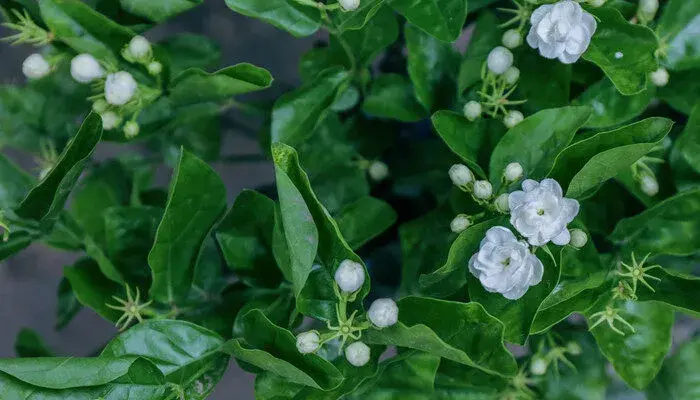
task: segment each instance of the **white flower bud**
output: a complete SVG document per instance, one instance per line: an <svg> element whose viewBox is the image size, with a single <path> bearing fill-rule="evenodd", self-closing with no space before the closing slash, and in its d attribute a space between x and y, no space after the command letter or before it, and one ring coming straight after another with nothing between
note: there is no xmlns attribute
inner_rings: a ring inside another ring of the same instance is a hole
<svg viewBox="0 0 700 400"><path fill-rule="evenodd" d="M524 172L521 164L517 162L512 162L507 165L504 172L504 177L507 182L514 182L522 178Z"/></svg>
<svg viewBox="0 0 700 400"><path fill-rule="evenodd" d="M135 137L139 134L140 128L138 124L134 121L128 121L124 126L123 130L126 138L131 139Z"/></svg>
<svg viewBox="0 0 700 400"><path fill-rule="evenodd" d="M465 186L474 180L474 177L472 173L469 168L462 164L453 164L449 170L449 176L454 185L461 187Z"/></svg>
<svg viewBox="0 0 700 400"><path fill-rule="evenodd" d="M667 85L669 81L669 73L666 69L662 67L651 73L650 77L653 84L658 87L662 87Z"/></svg>
<svg viewBox="0 0 700 400"><path fill-rule="evenodd" d="M476 101L469 101L464 105L463 110L464 115L469 121L473 121L480 117L482 113L482 107L480 103Z"/></svg>
<svg viewBox="0 0 700 400"><path fill-rule="evenodd" d="M459 233L467 229L471 225L471 221L467 215L463 214L459 214L451 221L450 226L451 231L455 233Z"/></svg>
<svg viewBox="0 0 700 400"><path fill-rule="evenodd" d="M498 211L502 213L508 213L509 211L509 194L507 193L503 193L496 198L495 203L494 201L497 211Z"/></svg>
<svg viewBox="0 0 700 400"><path fill-rule="evenodd" d="M659 3L658 0L640 0L639 5L639 11L645 15L648 19L652 19L656 13L659 7Z"/></svg>
<svg viewBox="0 0 700 400"><path fill-rule="evenodd" d="M353 343L346 347L345 351L345 355L348 362L354 366L359 367L364 366L369 361L370 357L370 349L367 345L362 342L358 341Z"/></svg>
<svg viewBox="0 0 700 400"><path fill-rule="evenodd" d="M507 128L512 128L519 124L519 123L523 121L524 117L522 113L516 110L512 110L508 112L508 113L504 118L503 120L504 124Z"/></svg>
<svg viewBox="0 0 700 400"><path fill-rule="evenodd" d="M530 371L533 375L540 376L545 374L547 370L548 364L543 358L539 357L533 357L531 361L530 367Z"/></svg>
<svg viewBox="0 0 700 400"><path fill-rule="evenodd" d="M503 75L505 82L510 85L514 85L519 79L520 75L520 71L517 67L513 66L512 66L506 70Z"/></svg>
<svg viewBox="0 0 700 400"><path fill-rule="evenodd" d="M640 188L642 192L651 197L657 195L659 191L659 187L658 182L654 176L650 174L645 174L641 177L640 184Z"/></svg>
<svg viewBox="0 0 700 400"><path fill-rule="evenodd" d="M360 0L338 0L338 2L343 10L346 11L352 11L356 10L359 6L360 4Z"/></svg>
<svg viewBox="0 0 700 400"><path fill-rule="evenodd" d="M374 301L371 305L368 312L368 318L376 327L381 328L392 326L398 322L398 314L399 310L397 304L391 298L382 298Z"/></svg>
<svg viewBox="0 0 700 400"><path fill-rule="evenodd" d="M309 331L300 333L297 337L296 344L297 349L300 353L305 354L312 353L318 349L320 345L320 338L319 334L315 331Z"/></svg>
<svg viewBox="0 0 700 400"><path fill-rule="evenodd" d="M41 54L35 53L27 57L23 62L22 67L22 71L25 76L30 79L38 79L48 75L51 69L50 65L44 58Z"/></svg>
<svg viewBox="0 0 700 400"><path fill-rule="evenodd" d="M389 171L388 166L384 163L380 161L375 161L370 164L368 171L370 178L375 181L381 181L385 179L389 175Z"/></svg>
<svg viewBox="0 0 700 400"><path fill-rule="evenodd" d="M101 114L102 122L104 130L109 130L113 129L119 125L121 121L121 117L116 114L116 112L108 111Z"/></svg>
<svg viewBox="0 0 700 400"><path fill-rule="evenodd" d="M107 102L103 99L99 99L94 102L92 106L92 110L99 114L103 113L107 110L108 106Z"/></svg>
<svg viewBox="0 0 700 400"><path fill-rule="evenodd" d="M517 29L508 29L502 37L502 42L504 46L510 49L514 49L518 47L522 44L522 36Z"/></svg>
<svg viewBox="0 0 700 400"><path fill-rule="evenodd" d="M105 98L108 103L114 105L124 105L134 97L137 87L137 83L129 72L121 71L119 72L108 75L105 84Z"/></svg>
<svg viewBox="0 0 700 400"><path fill-rule="evenodd" d="M497 46L490 52L487 58L487 65L489 70L493 73L497 75L503 74L508 68L512 66L513 62L513 55L510 50L506 48L501 46Z"/></svg>
<svg viewBox="0 0 700 400"><path fill-rule="evenodd" d="M104 75L104 71L99 63L91 54L84 53L78 55L71 60L71 76L78 82L83 83L87 83L102 77Z"/></svg>
<svg viewBox="0 0 700 400"><path fill-rule="evenodd" d="M151 45L149 41L142 36L138 35L132 38L128 45L127 50L130 56L137 60L142 59L150 55L151 49Z"/></svg>
<svg viewBox="0 0 700 400"><path fill-rule="evenodd" d="M588 4L593 7L596 8L603 6L605 4L606 0L588 0Z"/></svg>
<svg viewBox="0 0 700 400"><path fill-rule="evenodd" d="M581 248L585 246L588 240L588 235L583 230L576 228L569 230L571 238L569 244L576 248Z"/></svg>
<svg viewBox="0 0 700 400"><path fill-rule="evenodd" d="M571 341L566 344L566 351L570 354L576 356L581 354L582 352L582 348L577 342Z"/></svg>
<svg viewBox="0 0 700 400"><path fill-rule="evenodd" d="M161 63L157 61L152 61L154 62L149 63L147 67L149 74L153 75L157 75L161 73L162 71L162 65Z"/></svg>
<svg viewBox="0 0 700 400"><path fill-rule="evenodd" d="M334 275L335 282L342 291L346 293L351 293L355 292L361 288L365 280L365 271L363 267L360 263L348 259L344 259L340 264Z"/></svg>
<svg viewBox="0 0 700 400"><path fill-rule="evenodd" d="M487 199L491 197L493 190L491 183L487 181L483 180L477 180L474 184L473 192L475 197L479 199Z"/></svg>

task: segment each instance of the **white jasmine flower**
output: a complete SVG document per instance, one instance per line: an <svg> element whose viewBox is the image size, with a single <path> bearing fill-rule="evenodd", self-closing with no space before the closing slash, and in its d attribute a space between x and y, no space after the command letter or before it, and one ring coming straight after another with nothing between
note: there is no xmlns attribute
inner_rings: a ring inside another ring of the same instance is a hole
<svg viewBox="0 0 700 400"><path fill-rule="evenodd" d="M463 114L469 121L473 121L480 117L482 113L482 107L480 103L472 100L466 103L463 108Z"/></svg>
<svg viewBox="0 0 700 400"><path fill-rule="evenodd" d="M83 83L87 83L102 77L104 75L104 71L99 63L92 55L85 53L78 55L71 60L71 76L78 82Z"/></svg>
<svg viewBox="0 0 700 400"><path fill-rule="evenodd" d="M346 358L351 365L358 367L364 366L369 361L370 357L370 348L362 342L358 341L347 346L345 350L345 354Z"/></svg>
<svg viewBox="0 0 700 400"><path fill-rule="evenodd" d="M140 128L138 124L134 121L128 121L124 126L123 130L126 137L126 138L131 139L135 137L139 134Z"/></svg>
<svg viewBox="0 0 700 400"><path fill-rule="evenodd" d="M296 344L297 349L300 353L305 354L312 353L317 350L320 346L320 337L317 331L308 331L300 333L297 337Z"/></svg>
<svg viewBox="0 0 700 400"><path fill-rule="evenodd" d="M510 221L520 234L527 238L531 245L538 246L544 245L551 241L558 245L567 245L570 240L570 234L566 226L575 218L579 211L579 204L576 200L563 197L562 188L555 180L548 178L539 182L529 179L522 182L523 191L512 192L509 196L509 205L511 213Z"/></svg>
<svg viewBox="0 0 700 400"><path fill-rule="evenodd" d="M35 53L27 57L23 62L22 67L22 71L25 76L30 79L38 79L48 75L51 69L50 65L41 54Z"/></svg>
<svg viewBox="0 0 700 400"><path fill-rule="evenodd" d="M459 233L467 229L471 225L471 221L467 215L463 214L459 214L451 221L450 226L451 231L455 233Z"/></svg>
<svg viewBox="0 0 700 400"><path fill-rule="evenodd" d="M504 73L513 63L513 55L510 50L502 46L498 46L492 49L487 58L487 66L490 71L496 75L500 75Z"/></svg>
<svg viewBox="0 0 700 400"><path fill-rule="evenodd" d="M499 195L494 202L495 205L497 210L498 211L502 213L508 213L509 211L509 205L508 201L509 195L506 193L502 193L504 194Z"/></svg>
<svg viewBox="0 0 700 400"><path fill-rule="evenodd" d="M161 73L162 71L162 63L155 61L150 62L147 67L149 74L153 75L157 75Z"/></svg>
<svg viewBox="0 0 700 400"><path fill-rule="evenodd" d="M640 188L642 192L651 197L657 195L659 191L659 187L658 182L654 176L650 174L645 174L641 177L640 184Z"/></svg>
<svg viewBox="0 0 700 400"><path fill-rule="evenodd" d="M109 130L113 129L119 125L121 121L121 117L116 114L116 112L108 111L101 114L101 117L104 130Z"/></svg>
<svg viewBox="0 0 700 400"><path fill-rule="evenodd" d="M379 328L383 328L391 326L397 323L399 310L397 304L391 298L382 298L374 301L371 305L368 312L368 318L372 324Z"/></svg>
<svg viewBox="0 0 700 400"><path fill-rule="evenodd" d="M504 177L507 182L514 182L522 178L524 172L521 164L517 162L512 162L507 165L504 172Z"/></svg>
<svg viewBox="0 0 700 400"><path fill-rule="evenodd" d="M503 119L504 125L509 129L514 127L524 120L524 116L523 115L520 111L514 110L512 110L508 112L508 113Z"/></svg>
<svg viewBox="0 0 700 400"><path fill-rule="evenodd" d="M132 38L128 45L127 50L130 56L137 60L146 58L150 55L151 51L151 45L149 41L143 36L137 35Z"/></svg>
<svg viewBox="0 0 700 400"><path fill-rule="evenodd" d="M534 11L531 17L532 26L527 37L528 44L533 48L539 50L540 55L549 59L558 58L562 63L569 64L576 62L589 46L591 38L596 30L597 24L593 16L583 10L577 2L570 0L562 0L555 4L546 4L539 7Z"/></svg>
<svg viewBox="0 0 700 400"><path fill-rule="evenodd" d="M449 174L450 178L454 185L461 187L465 186L474 180L474 177L472 173L469 168L462 164L453 164L449 170Z"/></svg>
<svg viewBox="0 0 700 400"><path fill-rule="evenodd" d="M531 253L528 245L523 241L518 241L514 234L507 228L501 226L497 226L489 229L481 242L479 251L471 257L468 264L470 272L479 280L486 291L500 293L506 298L512 300L518 299L523 296L530 286L537 285L542 279L544 267L542 263L535 255Z"/></svg>
<svg viewBox="0 0 700 400"><path fill-rule="evenodd" d="M653 84L658 87L662 87L667 85L669 81L669 73L666 69L662 67L651 73L650 77Z"/></svg>
<svg viewBox="0 0 700 400"><path fill-rule="evenodd" d="M492 186L490 182L483 180L479 180L474 183L474 187L473 189L475 197L479 199L486 199L490 198L493 192Z"/></svg>
<svg viewBox="0 0 700 400"><path fill-rule="evenodd" d="M353 293L361 288L365 280L365 271L363 267L360 263L348 259L344 259L340 264L334 275L335 281L341 290L346 293Z"/></svg>
<svg viewBox="0 0 700 400"><path fill-rule="evenodd" d="M545 359L544 359L540 357L533 357L531 361L530 367L530 371L533 375L540 376L545 374L547 370L548 366L548 364Z"/></svg>
<svg viewBox="0 0 700 400"><path fill-rule="evenodd" d="M338 2L343 10L346 11L352 11L356 10L359 6L360 4L360 0L338 0Z"/></svg>
<svg viewBox="0 0 700 400"><path fill-rule="evenodd" d="M368 171L370 178L375 181L381 181L385 179L389 175L389 171L388 166L384 163L380 161L375 161L370 164Z"/></svg>
<svg viewBox="0 0 700 400"><path fill-rule="evenodd" d="M514 85L519 79L520 75L520 71L517 67L513 66L511 66L504 72L503 76L506 83L510 85Z"/></svg>
<svg viewBox="0 0 700 400"><path fill-rule="evenodd" d="M522 36L517 29L508 29L502 37L502 42L504 46L510 49L514 49L518 47L522 44Z"/></svg>
<svg viewBox="0 0 700 400"><path fill-rule="evenodd" d="M119 72L108 75L105 84L105 98L108 103L114 105L124 105L134 97L137 87L137 83L129 72L121 71Z"/></svg>
<svg viewBox="0 0 700 400"><path fill-rule="evenodd" d="M569 244L576 248L581 248L585 246L588 240L587 233L580 229L577 228L569 230L571 239Z"/></svg>

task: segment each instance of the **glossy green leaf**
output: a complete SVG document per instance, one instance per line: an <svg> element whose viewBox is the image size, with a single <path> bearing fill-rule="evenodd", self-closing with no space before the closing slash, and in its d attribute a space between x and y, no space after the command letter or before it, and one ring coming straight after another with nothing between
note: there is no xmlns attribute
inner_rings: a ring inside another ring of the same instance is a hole
<svg viewBox="0 0 700 400"><path fill-rule="evenodd" d="M591 196L606 181L614 177L651 151L656 145L662 141L673 125L671 120L663 118L649 118L644 120L612 131L599 133L589 138L579 141L563 150L557 158L550 176L559 182L563 187L567 187L566 196L573 198L583 198Z"/></svg>
<svg viewBox="0 0 700 400"><path fill-rule="evenodd" d="M466 18L467 12L467 0L387 0L388 4L411 23L427 33L444 42L453 42L460 34Z"/></svg>
<svg viewBox="0 0 700 400"><path fill-rule="evenodd" d="M347 12L337 11L331 14L331 20L337 31L342 32L346 30L353 30L360 29L366 25L384 4L386 0L368 0L364 1L361 1L358 8L352 12Z"/></svg>
<svg viewBox="0 0 700 400"><path fill-rule="evenodd" d="M154 22L161 22L186 11L202 3L205 0L150 0L145 2L138 0L119 0L121 7L125 10L133 14L150 20Z"/></svg>
<svg viewBox="0 0 700 400"><path fill-rule="evenodd" d="M373 83L368 94L363 103L362 109L366 113L377 117L384 118L395 119L404 122L415 122L425 118L427 114L424 109L416 100L413 93L413 88L409 81L403 76L395 74L382 74Z"/></svg>
<svg viewBox="0 0 700 400"><path fill-rule="evenodd" d="M583 54L583 58L594 63L600 67L623 95L632 95L640 92L646 88L647 76L658 67L654 53L658 46L657 38L649 28L639 25L632 24L625 20L617 10L610 8L598 8L590 11L599 19L596 30L587 51Z"/></svg>
<svg viewBox="0 0 700 400"><path fill-rule="evenodd" d="M481 80L481 75L482 67L485 62L490 51L495 47L501 45L503 30L498 26L500 22L496 16L490 12L484 12L479 15L476 21L469 44L459 70L458 80L459 92L462 93L473 85ZM474 1L470 1L470 10Z"/></svg>
<svg viewBox="0 0 700 400"><path fill-rule="evenodd" d="M697 173L700 173L700 103L693 107L686 125L683 131L676 140L674 150L681 159Z"/></svg>
<svg viewBox="0 0 700 400"><path fill-rule="evenodd" d="M380 330L369 330L364 333L363 340L368 343L400 346L419 350L480 369L486 372L503 375L514 375L517 371L517 365L514 358L503 345L503 325L495 318L488 314L479 303L463 303L418 297L407 297L399 301L399 323L391 327Z"/></svg>
<svg viewBox="0 0 700 400"><path fill-rule="evenodd" d="M267 89L272 83L273 78L267 70L247 63L241 63L210 74L198 68L189 68L176 77L170 85L170 98L175 105L185 105L213 101L225 100L236 95Z"/></svg>
<svg viewBox="0 0 700 400"><path fill-rule="evenodd" d="M340 34L338 38L331 36L330 40L330 44L332 52L337 53L337 59L346 59L346 64L349 68L356 67L367 66L373 62L377 55L398 38L399 29L395 13L387 7L381 7L361 30L350 30ZM353 60L347 60L348 56L344 46L347 46L353 55Z"/></svg>
<svg viewBox="0 0 700 400"><path fill-rule="evenodd" d="M592 108L593 114L584 127L593 128L602 128L614 126L631 120L640 115L647 107L653 98L655 93L654 89L648 88L637 94L627 96L620 94L609 79L606 78L590 86L581 94L577 100L577 104L587 105Z"/></svg>
<svg viewBox="0 0 700 400"><path fill-rule="evenodd" d="M3 155L0 155L0 174L3 178L0 182L0 209L8 209L12 208L20 203L24 197L35 184L34 178Z"/></svg>
<svg viewBox="0 0 700 400"><path fill-rule="evenodd" d="M64 277L61 280L57 292L57 306L56 313L57 319L55 327L56 330L60 330L64 328L83 307L76 297L71 287L68 279Z"/></svg>
<svg viewBox="0 0 700 400"><path fill-rule="evenodd" d="M605 322L593 329L592 332L601 351L610 362L623 380L634 389L642 390L651 382L658 372L671 345L671 330L674 320L673 312L662 304L653 302L637 302L629 301L621 304L619 315L632 325L636 331L632 334L626 327L620 328L628 332L623 336L610 329ZM600 311L596 309L590 311L587 315L589 323L591 323L590 316L594 311Z"/></svg>
<svg viewBox="0 0 700 400"><path fill-rule="evenodd" d="M691 400L700 397L700 377L696 372L700 363L700 339L696 338L679 347L675 354L669 358L665 360L661 369L656 377L648 387L646 391L647 400L664 400L668 399L681 400Z"/></svg>
<svg viewBox="0 0 700 400"><path fill-rule="evenodd" d="M52 357L54 354L47 346L44 341L38 333L28 328L23 328L19 332L15 341L14 348L17 356L22 358L33 357Z"/></svg>
<svg viewBox="0 0 700 400"><path fill-rule="evenodd" d="M117 304L111 296L116 296L122 298L126 298L124 288L115 282L107 278L101 271L96 262L90 259L82 259L77 261L74 265L64 268L64 276L68 281L73 292L78 301L83 305L92 309L101 316L110 321L115 321L121 316L120 312L112 309L106 306L108 304Z"/></svg>
<svg viewBox="0 0 700 400"><path fill-rule="evenodd" d="M216 67L219 63L221 56L221 50L218 44L206 36L186 33L171 36L166 40L157 44L168 54L168 65L171 76L175 77L184 71L189 68L199 68L206 69L210 67Z"/></svg>
<svg viewBox="0 0 700 400"><path fill-rule="evenodd" d="M244 15L262 20L288 32L297 37L308 36L317 31L321 25L321 16L319 11L315 8L300 4L294 0L271 0L263 2L256 0L226 0L226 5L234 11Z"/></svg>
<svg viewBox="0 0 700 400"><path fill-rule="evenodd" d="M392 226L397 221L397 214L389 204L376 198L368 196L361 199L345 207L341 212L337 219L337 223L341 233L351 248L357 249Z"/></svg>
<svg viewBox="0 0 700 400"><path fill-rule="evenodd" d="M302 354L297 350L295 337L288 331L271 323L260 310L252 310L242 317L244 333L241 338L230 340L224 344L223 350L232 355L238 360L251 364L259 368L279 375L292 382L325 390L333 389L342 382L343 377L340 373L332 364L315 354Z"/></svg>
<svg viewBox="0 0 700 400"><path fill-rule="evenodd" d="M158 229L153 246L148 257L148 263L152 270L153 282L150 291L152 298L163 303L172 303L183 298L187 293L191 285L195 264L204 240L210 233L213 226L226 209L226 192L223 183L214 170L205 163L183 149L172 179L168 203Z"/></svg>
<svg viewBox="0 0 700 400"><path fill-rule="evenodd" d="M459 156L471 170L481 177L486 177L485 173L478 163L479 154L485 142L490 139L486 136L489 132L483 129L484 125L481 121L470 122L464 116L450 111L442 110L435 113L431 118L434 127L436 131L453 152Z"/></svg>
<svg viewBox="0 0 700 400"><path fill-rule="evenodd" d="M388 400L397 400L401 399L416 400L428 398L434 391L434 382L437 369L441 361L440 357L418 352L410 352L410 355L401 354L380 364L380 369L384 366L383 370L378 372L376 379L369 379L354 393L351 399Z"/></svg>
<svg viewBox="0 0 700 400"><path fill-rule="evenodd" d="M656 28L656 32L666 45L663 63L669 68L677 71L700 67L700 40L698 36L700 32L700 6L697 2L678 0L671 0L665 7Z"/></svg>
<svg viewBox="0 0 700 400"><path fill-rule="evenodd" d="M538 180L544 177L554 164L557 156L568 146L577 130L586 123L592 112L588 106L578 107L567 107L543 110L526 118L520 123L506 133L497 144L491 156L489 172L490 182L496 186L500 185L501 177L506 166L512 162L518 162L523 166L525 178Z"/></svg>
<svg viewBox="0 0 700 400"><path fill-rule="evenodd" d="M516 53L516 66L520 71L517 94L511 98L516 99L528 99L521 107L528 112L536 112L543 109L567 106L569 102L572 77L572 65L564 64L557 60L546 59L539 55L537 51L527 46L521 46L522 51Z"/></svg>
<svg viewBox="0 0 700 400"><path fill-rule="evenodd" d="M638 286L637 294L640 301L647 300L652 300L665 303L696 318L700 316L700 305L695 299L696 294L700 288L700 278L698 277L674 271L667 268L657 268L652 270L648 271L649 274L660 279L660 281L647 279L654 290L653 291L642 285ZM655 265L651 261L648 265Z"/></svg>

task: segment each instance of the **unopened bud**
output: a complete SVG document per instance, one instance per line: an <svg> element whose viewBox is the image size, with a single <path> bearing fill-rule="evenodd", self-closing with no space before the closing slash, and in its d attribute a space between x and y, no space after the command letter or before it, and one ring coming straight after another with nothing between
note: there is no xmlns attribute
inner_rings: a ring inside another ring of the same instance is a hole
<svg viewBox="0 0 700 400"><path fill-rule="evenodd" d="M512 162L507 165L504 172L504 177L507 182L514 182L522 178L524 172L521 164L517 162Z"/></svg>
<svg viewBox="0 0 700 400"><path fill-rule="evenodd" d="M359 8L360 2L360 0L339 0L338 2L343 10L346 11L353 11Z"/></svg>
<svg viewBox="0 0 700 400"><path fill-rule="evenodd" d="M514 49L518 47L522 44L522 36L517 29L508 29L502 37L502 42L504 46L510 49Z"/></svg>
<svg viewBox="0 0 700 400"><path fill-rule="evenodd" d="M127 50L128 54L136 60L140 60L145 58L149 56L151 52L151 45L149 41L142 36L138 35L132 38L128 45Z"/></svg>
<svg viewBox="0 0 700 400"><path fill-rule="evenodd" d="M350 364L354 366L359 367L363 366L369 362L370 356L370 349L367 345L362 342L357 341L353 343L346 347L345 351L345 355L347 360Z"/></svg>
<svg viewBox="0 0 700 400"><path fill-rule="evenodd" d="M449 170L449 174L450 178L454 185L461 187L465 186L474 180L474 177L472 173L469 168L462 164L456 164L451 166Z"/></svg>
<svg viewBox="0 0 700 400"><path fill-rule="evenodd" d="M513 62L513 55L511 51L506 48L501 46L497 46L490 52L487 58L487 66L490 71L496 75L500 75L504 73L508 68L512 66Z"/></svg>
<svg viewBox="0 0 700 400"><path fill-rule="evenodd" d="M380 161L375 161L370 164L368 171L369 175L371 179L377 182L384 180L389 175L389 171L388 166L384 163Z"/></svg>
<svg viewBox="0 0 700 400"><path fill-rule="evenodd" d="M492 186L490 182L483 180L479 180L474 183L473 193L476 198L484 200L490 198L493 192Z"/></svg>
<svg viewBox="0 0 700 400"><path fill-rule="evenodd" d="M519 79L520 75L520 71L517 67L513 66L511 66L504 72L503 76L506 83L510 85L514 85Z"/></svg>
<svg viewBox="0 0 700 400"><path fill-rule="evenodd" d="M47 75L52 70L50 65L41 54L35 53L27 57L23 62L22 67L22 71L25 76L30 79L38 79L43 77Z"/></svg>
<svg viewBox="0 0 700 400"><path fill-rule="evenodd" d="M320 337L317 331L308 331L300 333L297 337L296 346L299 352L303 354L307 354L312 353L318 349L320 345Z"/></svg>
<svg viewBox="0 0 700 400"><path fill-rule="evenodd" d="M139 134L140 128L138 124L134 121L128 121L124 126L123 130L126 138L131 139L135 137Z"/></svg>
<svg viewBox="0 0 700 400"><path fill-rule="evenodd" d="M669 81L669 72L664 68L660 68L650 74L650 78L653 84L658 87L662 87L667 85Z"/></svg>
<svg viewBox="0 0 700 400"><path fill-rule="evenodd" d="M363 267L360 263L348 259L344 259L340 264L334 275L334 279L341 291L348 293L353 293L360 289L364 283L365 279L365 271Z"/></svg>
<svg viewBox="0 0 700 400"><path fill-rule="evenodd" d="M543 358L539 357L535 357L531 358L530 371L533 375L540 376L545 374L547 370L548 364Z"/></svg>
<svg viewBox="0 0 700 400"><path fill-rule="evenodd" d="M503 193L496 198L495 203L494 201L497 211L498 211L502 213L507 213L510 211L509 206L509 194L505 193Z"/></svg>
<svg viewBox="0 0 700 400"><path fill-rule="evenodd" d="M464 105L463 110L464 115L469 121L473 121L477 119L481 116L482 112L482 107L480 103L476 101L469 101Z"/></svg>
<svg viewBox="0 0 700 400"><path fill-rule="evenodd" d="M451 221L450 226L451 231L455 233L460 233L465 230L471 225L471 221L469 217L464 214L459 214Z"/></svg>
<svg viewBox="0 0 700 400"><path fill-rule="evenodd" d="M516 110L512 110L508 112L508 113L504 118L503 120L504 124L507 128L512 128L519 124L519 123L523 121L524 117L522 113Z"/></svg>
<svg viewBox="0 0 700 400"><path fill-rule="evenodd" d="M162 71L162 65L161 63L157 61L152 61L154 62L149 63L147 67L149 74L153 75L157 75L161 73Z"/></svg>
<svg viewBox="0 0 700 400"><path fill-rule="evenodd" d="M588 240L588 235L583 230L576 228L570 230L570 240L569 244L576 248L581 248L585 246Z"/></svg>
<svg viewBox="0 0 700 400"><path fill-rule="evenodd" d="M654 176L650 174L645 174L641 177L640 182L640 188L642 192L651 197L657 195L659 191L659 187L658 182Z"/></svg>

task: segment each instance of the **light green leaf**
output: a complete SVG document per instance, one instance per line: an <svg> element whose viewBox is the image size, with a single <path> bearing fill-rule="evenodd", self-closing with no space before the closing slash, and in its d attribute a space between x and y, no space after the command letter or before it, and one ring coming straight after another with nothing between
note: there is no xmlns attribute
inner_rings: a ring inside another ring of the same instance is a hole
<svg viewBox="0 0 700 400"><path fill-rule="evenodd" d="M700 27L700 6L697 2L680 0L672 0L667 3L659 20L656 30L659 37L666 44L664 57L662 62L670 69L677 71L700 67Z"/></svg>
<svg viewBox="0 0 700 400"><path fill-rule="evenodd" d="M133 14L150 20L154 22L162 22L172 17L188 10L201 4L204 0L151 0L147 1L135 0L119 0L121 7L125 10Z"/></svg>
<svg viewBox="0 0 700 400"><path fill-rule="evenodd" d="M342 234L352 249L357 249L392 226L397 221L397 214L388 203L373 197L367 196L343 208L337 219L337 223Z"/></svg>
<svg viewBox="0 0 700 400"><path fill-rule="evenodd" d="M271 85L273 78L267 70L247 63L241 63L212 73L208 73L198 68L191 68L184 71L173 80L170 85L170 98L174 105L184 105L215 101L224 100L236 95L262 90L267 88Z"/></svg>
<svg viewBox="0 0 700 400"><path fill-rule="evenodd" d="M363 103L362 110L367 113L376 117L394 119L404 122L416 122L428 116L425 110L416 100L413 93L413 88L409 81L403 76L396 74L385 74L378 76L373 83L368 94Z"/></svg>
<svg viewBox="0 0 700 400"><path fill-rule="evenodd" d="M700 339L696 338L679 347L675 354L669 358L665 360L659 373L646 390L647 399L652 400L665 400L669 399L680 400L691 400L700 398L700 376L696 373L700 364Z"/></svg>
<svg viewBox="0 0 700 400"><path fill-rule="evenodd" d="M588 87L577 99L577 104L587 105L592 108L593 114L584 127L593 128L602 128L614 126L628 121L640 115L647 107L653 98L655 93L654 88L649 88L637 94L628 96L620 94L609 79L606 78Z"/></svg>
<svg viewBox="0 0 700 400"><path fill-rule="evenodd" d="M262 20L288 32L297 37L308 36L316 32L321 25L321 15L318 9L300 4L294 0L268 0L264 1L254 0L226 0L226 5L234 11L244 15Z"/></svg>
<svg viewBox="0 0 700 400"><path fill-rule="evenodd" d="M444 42L454 42L460 34L466 18L467 12L467 0L387 0L388 4L411 23L427 33Z"/></svg>
<svg viewBox="0 0 700 400"><path fill-rule="evenodd" d="M350 68L366 66L372 63L379 53L383 51L386 47L395 42L398 37L399 32L395 13L387 7L381 7L376 13L361 30L350 30L340 34L339 39L331 35L330 44L332 53L337 54L334 58L346 60L344 64ZM354 64L349 60L344 46L348 46L353 55ZM340 41L344 41L341 45Z"/></svg>
<svg viewBox="0 0 700 400"><path fill-rule="evenodd" d="M332 23L336 30L341 33L346 30L354 30L363 28L374 16L383 5L386 0L365 0L360 2L359 8L351 12L336 11L332 13L331 18Z"/></svg>

